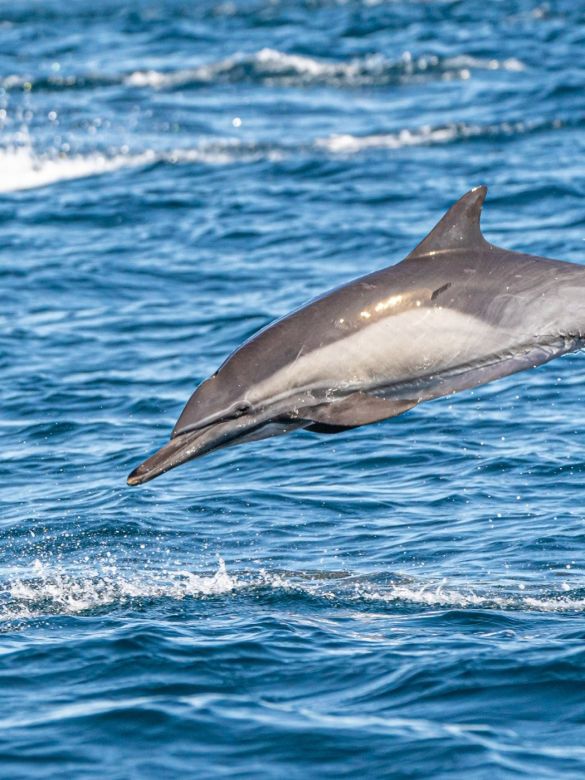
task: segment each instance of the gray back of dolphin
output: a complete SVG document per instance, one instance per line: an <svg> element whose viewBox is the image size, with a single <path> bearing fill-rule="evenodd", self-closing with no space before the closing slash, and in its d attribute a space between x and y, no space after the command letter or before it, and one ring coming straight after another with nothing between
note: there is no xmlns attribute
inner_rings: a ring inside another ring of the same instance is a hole
<svg viewBox="0 0 585 780"><path fill-rule="evenodd" d="M396 416L427 400L454 393L542 363L581 346L585 339L585 269L581 266L501 249L487 242L480 230L481 209L487 190L481 186L467 193L450 209L430 233L401 263L357 279L316 299L264 329L234 351L214 375L199 386L186 405L174 429L171 441L130 475L129 484L137 484L214 449L304 428L323 433L332 433Z"/></svg>

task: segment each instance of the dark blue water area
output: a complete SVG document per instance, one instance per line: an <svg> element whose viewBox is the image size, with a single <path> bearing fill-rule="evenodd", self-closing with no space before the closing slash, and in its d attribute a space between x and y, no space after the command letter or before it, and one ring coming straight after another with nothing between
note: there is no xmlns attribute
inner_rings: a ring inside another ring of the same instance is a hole
<svg viewBox="0 0 585 780"><path fill-rule="evenodd" d="M189 393L247 336L317 294L404 257L457 197L481 182L490 187L482 221L488 238L508 248L585 263L585 4L571 0L336 2L332 0L65 2L0 3L0 777L12 778L581 778L585 776L585 363L579 353L461 395L425 404L398 419L329 437L303 432L214 453L139 488L126 487L126 474L166 440Z"/></svg>

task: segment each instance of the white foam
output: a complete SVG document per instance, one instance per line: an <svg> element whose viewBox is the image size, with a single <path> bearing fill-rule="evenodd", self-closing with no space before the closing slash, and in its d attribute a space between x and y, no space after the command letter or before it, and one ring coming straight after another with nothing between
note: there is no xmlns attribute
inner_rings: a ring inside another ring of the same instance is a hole
<svg viewBox="0 0 585 780"><path fill-rule="evenodd" d="M323 573L318 575L314 573L270 572L263 570L255 584L279 590L305 593L310 596L336 602L340 601L395 604L400 605L410 604L439 609L470 609L551 612L580 612L585 610L585 600L582 596L582 589L563 582L560 590L542 592L540 588L531 593L525 584L500 586L496 584L483 586L451 583L446 579L438 581L420 580L410 577L401 577L380 586L366 576L355 577L348 574Z"/></svg>
<svg viewBox="0 0 585 780"><path fill-rule="evenodd" d="M90 570L80 575L36 561L32 565L33 577L23 576L15 578L11 581L5 594L8 598L6 607L0 611L0 618L7 620L27 618L44 614L75 614L114 604L121 604L133 599L168 598L179 600L189 597L220 595L231 591L238 587L238 580L228 574L224 561L220 557L217 571L211 575L200 575L184 570L156 573L146 571L126 574L113 565L102 566L99 570Z"/></svg>
<svg viewBox="0 0 585 780"><path fill-rule="evenodd" d="M299 86L303 84L320 82L333 83L342 83L355 86L371 83L388 68L388 63L383 57L376 55L353 59L347 62L331 62L300 55L290 54L269 48L264 48L254 53L239 53L219 61L201 65L193 68L166 72L151 70L133 72L125 78L125 83L131 86L161 88L185 85L191 83L207 83L219 81L240 81L249 78L286 86Z"/></svg>
<svg viewBox="0 0 585 780"><path fill-rule="evenodd" d="M378 611L406 605L436 609L469 609L540 612L585 612L585 600L582 590L563 583L560 591L529 587L524 583L503 586L451 583L444 579L440 581L422 581L409 577L400 577L380 584L379 579L336 572L242 572L237 575L229 574L221 557L214 574L198 574L184 569L153 571L148 569L128 571L118 567L110 557L106 562L94 567L68 569L48 563L34 562L29 569L12 578L3 589L0 605L0 621L9 622L66 614L75 615L98 609L129 606L134 600L203 598L211 596L228 596L236 591L256 595L263 590L281 592L284 600L295 594L333 604L343 603L361 611L370 609L369 605Z"/></svg>
<svg viewBox="0 0 585 780"><path fill-rule="evenodd" d="M573 598L568 592L537 595L525 595L522 588L518 594L512 593L507 589L499 591L496 587L484 592L465 587L449 586L445 580L438 583L408 584L393 583L385 590L362 590L360 594L365 600L404 603L440 608L469 609L497 609L517 611L523 610L543 612L585 611L585 598Z"/></svg>
<svg viewBox="0 0 585 780"><path fill-rule="evenodd" d="M357 136L349 134L334 134L326 138L316 139L315 146L335 154L353 154L372 149L397 149L409 146L446 143L456 139L460 133L456 126L451 126L440 128L433 128L428 125L414 130L404 129L394 133L380 134L375 134L364 136Z"/></svg>
<svg viewBox="0 0 585 780"><path fill-rule="evenodd" d="M132 156L119 154L110 157L97 153L86 155L62 155L54 156L36 155L30 147L0 148L0 192L10 192L46 186L57 182L82 178L106 173L130 166L142 166L152 161L153 155L149 152Z"/></svg>
<svg viewBox="0 0 585 780"><path fill-rule="evenodd" d="M43 187L59 182L106 174L125 168L136 168L159 162L166 162L170 164L199 163L206 165L225 165L235 162L251 162L264 158L273 160L280 159L283 154L277 149L260 150L251 145L244 145L227 140L222 142L212 143L197 148L173 150L168 152L156 152L152 150L136 153L121 152L110 155L96 153L71 155L65 154L48 155L35 153L30 146L22 146L0 149L0 194Z"/></svg>
<svg viewBox="0 0 585 780"><path fill-rule="evenodd" d="M332 61L283 52L272 48L264 48L254 53L238 53L219 61L204 64L191 68L172 71L143 70L134 72L125 77L125 84L136 87L149 87L157 89L200 83L208 83L220 81L231 82L246 80L260 80L269 85L298 86L313 84L354 87L382 85L395 81L427 79L431 77L448 80L469 78L472 70L495 70L520 71L524 69L523 62L514 58L504 60L476 58L466 55L442 59L435 55L413 57L410 52L404 52L399 59L392 61L379 54L373 54L344 61Z"/></svg>
<svg viewBox="0 0 585 780"><path fill-rule="evenodd" d="M484 125L460 123L437 127L427 125L412 129L403 129L397 132L374 134L363 136L348 134L333 134L327 137L316 139L315 146L330 153L337 154L356 154L364 151L376 149L397 149L412 146L418 146L444 144L463 139L487 137L500 134L515 134L529 131L538 125L520 121L518 122L505 122L493 125Z"/></svg>

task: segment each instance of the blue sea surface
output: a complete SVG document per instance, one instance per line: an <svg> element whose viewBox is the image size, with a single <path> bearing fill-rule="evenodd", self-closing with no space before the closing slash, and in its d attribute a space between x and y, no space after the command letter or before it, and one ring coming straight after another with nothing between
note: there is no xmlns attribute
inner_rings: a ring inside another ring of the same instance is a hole
<svg viewBox="0 0 585 780"><path fill-rule="evenodd" d="M585 3L572 0L426 0L197 0L67 0L0 2L0 778L68 780L387 778L585 778L585 361L577 354L460 395L426 404L395 420L328 437L302 432L211 454L138 489L126 487L126 474L165 441L192 390L246 337L319 293L403 258L461 194L483 182L490 188L482 222L488 239L511 249L585 263Z"/></svg>

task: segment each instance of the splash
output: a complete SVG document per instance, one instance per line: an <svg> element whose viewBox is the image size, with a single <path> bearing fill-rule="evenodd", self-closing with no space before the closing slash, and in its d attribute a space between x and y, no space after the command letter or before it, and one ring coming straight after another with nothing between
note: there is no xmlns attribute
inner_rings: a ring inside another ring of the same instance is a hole
<svg viewBox="0 0 585 780"><path fill-rule="evenodd" d="M390 605L398 607L419 606L440 609L469 609L548 612L585 611L585 599L582 589L563 583L560 591L552 590L527 591L524 582L516 586L491 584L482 585L478 584L450 583L446 578L439 581L422 580L406 575L389 578L383 575L354 575L350 573L318 572L269 572L262 570L258 583L265 587L285 593L295 593L321 599L327 602L351 604Z"/></svg>
<svg viewBox="0 0 585 780"><path fill-rule="evenodd" d="M516 586L481 585L416 579L410 576L356 575L348 572L265 570L229 573L223 559L219 557L217 570L211 574L197 574L185 569L154 571L148 569L128 572L113 563L79 571L36 561L32 565L32 577L30 571L13 578L0 595L0 622L12 622L54 615L77 615L103 609L128 607L137 602L166 599L177 601L215 596L230 596L237 592L257 599L268 596L286 603L291 598L309 599L328 607L332 605L362 610L418 607L436 609L522 611L533 612L581 612L585 610L584 590L563 582L561 590L529 589L521 582Z"/></svg>
<svg viewBox="0 0 585 780"><path fill-rule="evenodd" d="M209 575L199 575L186 570L180 570L155 573L151 571L127 573L120 571L116 565L108 565L79 574L36 561L32 565L34 577L21 576L12 579L4 593L4 608L0 607L0 620L24 619L51 614L78 614L115 605L123 605L138 600L169 598L179 601L188 597L201 597L219 595L231 592L238 587L238 580L228 574L224 561L220 558L216 572Z"/></svg>

